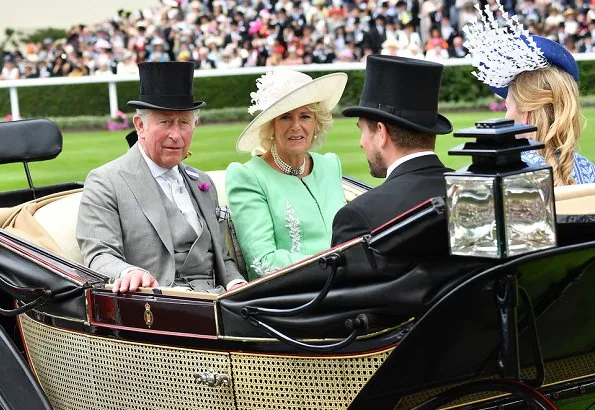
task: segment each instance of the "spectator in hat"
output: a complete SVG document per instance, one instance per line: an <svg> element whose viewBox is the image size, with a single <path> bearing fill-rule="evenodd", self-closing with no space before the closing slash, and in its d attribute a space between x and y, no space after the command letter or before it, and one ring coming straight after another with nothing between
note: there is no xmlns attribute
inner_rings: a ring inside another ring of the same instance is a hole
<svg viewBox="0 0 595 410"><path fill-rule="evenodd" d="M322 155L310 150L322 144L324 136L332 125L331 111L338 102L346 85L347 77L346 73L335 73L313 79L307 75L293 70L279 69L267 73L257 80L257 91L251 94L253 105L248 109L251 114L261 111L241 134L237 143L237 150L247 152L263 152L262 156L254 156L245 164L233 163L227 168L226 186L231 212L240 246L246 262L249 279L254 279L329 248L331 236L331 223L335 213L345 204L340 161L336 155L330 153Z"/></svg>
<svg viewBox="0 0 595 410"><path fill-rule="evenodd" d="M522 26L512 19L506 19L506 27L511 33L507 35L498 37L500 42L487 44L495 34L494 29L487 23L491 16L482 14L481 19L467 29L467 46L475 61L478 61L478 78L497 94L506 100L507 111L506 117L512 119L517 123L536 125L537 131L530 136L546 145L540 151L526 151L521 154L522 160L531 165L552 165L555 185L565 185L595 182L595 165L590 161L576 152L579 139L583 128L578 86L579 76L578 66L572 55L562 45L543 37L525 34ZM499 57L495 59L496 52Z"/></svg>
<svg viewBox="0 0 595 410"><path fill-rule="evenodd" d="M284 51L285 53L285 47L280 44L276 44L272 49L271 55L266 59L266 66L274 66L281 65L283 61Z"/></svg>
<svg viewBox="0 0 595 410"><path fill-rule="evenodd" d="M398 38L400 45L401 50L411 50L412 47L415 51L416 55L422 47L421 39L419 35L415 30L415 28L412 22L407 22L409 23L404 24L403 31L399 34Z"/></svg>
<svg viewBox="0 0 595 410"><path fill-rule="evenodd" d="M425 56L426 60L439 62L445 60L449 58L448 50L444 46L444 40L436 38L429 38L428 42L431 48L426 50L426 54Z"/></svg>
<svg viewBox="0 0 595 410"><path fill-rule="evenodd" d="M448 49L448 53L450 58L463 58L467 56L468 54L468 50L464 47L463 43L463 39L461 36L457 35L453 38L453 46Z"/></svg>
<svg viewBox="0 0 595 410"><path fill-rule="evenodd" d="M386 55L395 56L400 55L399 44L399 43L396 38L392 37L391 37L382 43L382 48L381 53L382 55Z"/></svg>
<svg viewBox="0 0 595 410"><path fill-rule="evenodd" d="M151 51L147 61L152 62L166 62L171 60L168 54L165 49L165 41L159 37L155 37L151 42Z"/></svg>
<svg viewBox="0 0 595 410"><path fill-rule="evenodd" d="M382 47L382 43L387 40L386 26L385 28L386 18L382 15L378 15L374 21L374 25L371 26L369 30L365 33L364 40L366 44L366 48L370 48L374 54L380 53Z"/></svg>
<svg viewBox="0 0 595 410"><path fill-rule="evenodd" d="M39 78L39 73L37 72L35 64L31 63L27 63L25 66L25 71L23 75L24 78Z"/></svg>
<svg viewBox="0 0 595 410"><path fill-rule="evenodd" d="M117 67L117 74L138 74L138 67L136 63L136 55L132 52L127 50L124 53L122 61L118 62Z"/></svg>
<svg viewBox="0 0 595 410"><path fill-rule="evenodd" d="M296 47L292 45L292 46L288 47L287 54L286 58L284 58L281 64L284 65L300 65L304 64L304 61L302 57L298 55L298 53Z"/></svg>
<svg viewBox="0 0 595 410"><path fill-rule="evenodd" d="M21 74L14 62L13 58L10 54L6 54L3 59L4 65L0 73L0 80L13 80L21 78Z"/></svg>
<svg viewBox="0 0 595 410"><path fill-rule="evenodd" d="M77 227L77 238L85 264L92 269L111 277L114 282L113 293L135 291L138 287L183 286L194 290L218 293L245 282L228 254L220 222L225 218L218 211L217 193L212 181L207 174L182 163L187 154L198 119L198 110L206 105L203 101L194 101L192 89L194 68L193 63L177 62L145 63L139 65L140 83L140 98L127 103L137 110L133 120L139 141L121 157L90 172L86 180L80 206Z"/></svg>
<svg viewBox="0 0 595 410"><path fill-rule="evenodd" d="M444 166L434 151L437 134L448 134L453 130L449 120L437 112L439 91L443 68L440 64L414 59L388 56L372 55L367 58L365 80L359 105L345 109L342 115L358 118L357 125L361 133L360 146L364 150L372 177L385 178L384 183L354 199L339 211L334 218L332 244L336 245L368 233L404 212L430 198L445 195L445 189L443 173L451 170Z"/></svg>

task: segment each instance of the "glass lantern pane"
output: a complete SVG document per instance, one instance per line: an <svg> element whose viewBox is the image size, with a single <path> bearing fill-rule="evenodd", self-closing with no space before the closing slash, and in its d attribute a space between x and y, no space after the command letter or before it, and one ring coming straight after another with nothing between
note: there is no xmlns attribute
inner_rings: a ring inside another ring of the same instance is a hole
<svg viewBox="0 0 595 410"><path fill-rule="evenodd" d="M551 181L551 170L547 168L536 171L505 177L502 182L504 202L504 218L506 227L507 256L513 256L556 246L556 244L553 185Z"/></svg>
<svg viewBox="0 0 595 410"><path fill-rule="evenodd" d="M446 176L449 235L451 254L456 255L484 257L500 257L500 253L498 248L494 196L494 178L486 177L450 176Z"/></svg>

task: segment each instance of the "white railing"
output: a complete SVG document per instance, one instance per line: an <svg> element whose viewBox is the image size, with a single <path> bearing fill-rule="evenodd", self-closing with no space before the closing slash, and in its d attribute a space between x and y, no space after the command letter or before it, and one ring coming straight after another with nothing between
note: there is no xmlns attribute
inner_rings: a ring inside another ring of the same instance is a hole
<svg viewBox="0 0 595 410"><path fill-rule="evenodd" d="M66 77L8 80L0 81L0 89L5 88L9 89L12 119L16 120L21 118L20 114L18 94L18 88L25 87L34 87L54 85L68 85L98 83L105 83L108 87L109 97L110 115L115 116L118 109L116 82L138 81L139 75L103 75L101 76ZM222 76L261 74L272 69L287 68L298 70L303 72L322 71L342 71L365 70L365 63L358 62L353 63L313 64L307 65L264 67L250 67L231 69L195 70L194 78ZM444 66L456 66L471 65L470 59L464 58L462 59L450 59L443 62ZM595 53L588 54L574 54L577 61L595 60Z"/></svg>

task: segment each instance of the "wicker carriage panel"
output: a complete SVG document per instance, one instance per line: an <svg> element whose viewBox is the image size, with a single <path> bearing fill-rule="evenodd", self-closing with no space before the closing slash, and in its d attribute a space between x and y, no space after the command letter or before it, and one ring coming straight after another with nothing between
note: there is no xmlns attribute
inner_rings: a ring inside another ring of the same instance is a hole
<svg viewBox="0 0 595 410"><path fill-rule="evenodd" d="M111 340L49 327L22 315L21 320L22 328L29 355L38 378L55 410L97 410L102 409L127 410L169 409L174 410L223 409L227 410L234 409L233 383L227 386L209 387L197 384L194 375L199 372L210 371L231 376L229 354L204 352Z"/></svg>
<svg viewBox="0 0 595 410"><path fill-rule="evenodd" d="M268 356L249 354L232 353L231 356L238 409L252 410L257 409L273 409L277 410L294 409L299 410L346 409L363 386L388 356L392 348L372 354L347 357L308 357Z"/></svg>

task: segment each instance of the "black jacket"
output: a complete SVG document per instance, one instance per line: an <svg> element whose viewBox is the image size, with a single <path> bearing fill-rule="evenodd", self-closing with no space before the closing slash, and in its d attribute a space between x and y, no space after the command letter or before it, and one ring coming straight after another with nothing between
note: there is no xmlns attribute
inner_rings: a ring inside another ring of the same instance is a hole
<svg viewBox="0 0 595 410"><path fill-rule="evenodd" d="M366 234L427 199L438 196L445 196L445 183L443 173L453 170L445 167L436 155L426 155L406 161L394 169L383 184L363 194L346 205L336 214L333 223L333 229L332 246L336 245Z"/></svg>

